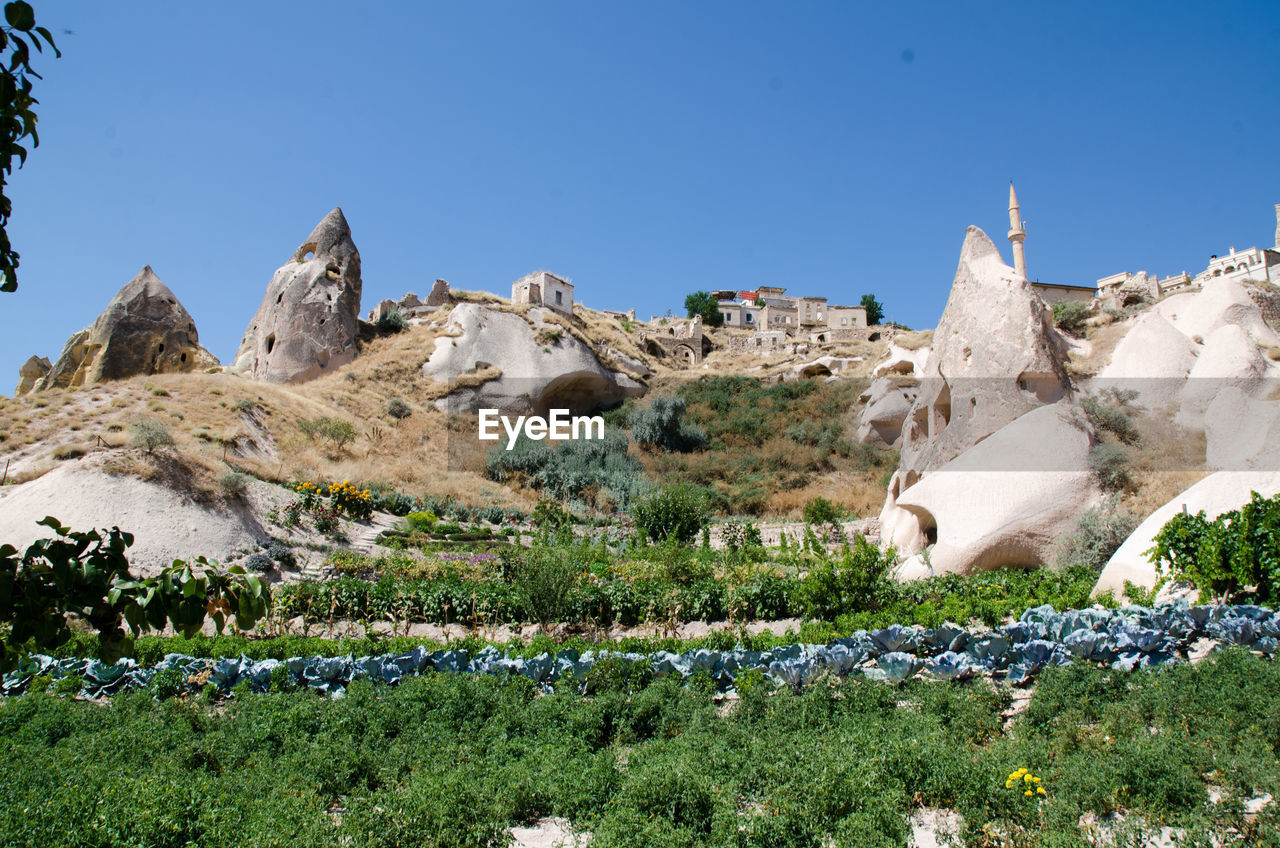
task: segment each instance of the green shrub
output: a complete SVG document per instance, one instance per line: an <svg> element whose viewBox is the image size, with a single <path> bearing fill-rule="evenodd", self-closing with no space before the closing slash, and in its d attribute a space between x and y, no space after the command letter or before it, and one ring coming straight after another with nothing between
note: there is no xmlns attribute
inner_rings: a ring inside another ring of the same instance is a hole
<svg viewBox="0 0 1280 848"><path fill-rule="evenodd" d="M552 623L563 620L569 609L570 595L578 583L580 567L558 552L544 548L531 550L517 559L512 570L513 581L528 613L537 621L545 632Z"/></svg>
<svg viewBox="0 0 1280 848"><path fill-rule="evenodd" d="M275 562L271 556L265 552L255 552L244 559L244 567L250 571L263 574L268 573L274 568Z"/></svg>
<svg viewBox="0 0 1280 848"><path fill-rule="evenodd" d="M828 499L818 496L806 503L803 512L804 521L809 524L816 525L837 524L842 516L843 510Z"/></svg>
<svg viewBox="0 0 1280 848"><path fill-rule="evenodd" d="M218 486L225 495L236 498L241 498L245 495L248 485L248 478L245 474L232 470L227 470L218 477Z"/></svg>
<svg viewBox="0 0 1280 848"><path fill-rule="evenodd" d="M385 411L387 415L398 420L406 418L412 414L412 410L408 403L401 398L394 397L387 400L385 406Z"/></svg>
<svg viewBox="0 0 1280 848"><path fill-rule="evenodd" d="M1116 492L1128 488L1131 482L1128 474L1129 454L1117 446L1107 443L1099 443L1091 449L1088 459L1090 470L1096 475L1100 485L1105 491Z"/></svg>
<svg viewBox="0 0 1280 848"><path fill-rule="evenodd" d="M1209 520L1205 512L1176 514L1155 534L1153 547L1146 553L1159 570L1169 570L1176 579L1192 583L1205 595L1231 597L1250 587L1258 603L1270 605L1280 598L1280 496L1265 498L1253 491L1249 504Z"/></svg>
<svg viewBox="0 0 1280 848"><path fill-rule="evenodd" d="M355 439L356 433L354 425L344 420L334 419L327 417L320 417L310 420L300 419L297 423L299 430L310 439L322 438L331 442L335 449L340 450L349 442Z"/></svg>
<svg viewBox="0 0 1280 848"><path fill-rule="evenodd" d="M686 544L692 542L709 520L705 499L695 488L683 484L662 489L638 501L632 509L632 516L637 530L652 540L659 542L671 538Z"/></svg>
<svg viewBox="0 0 1280 848"><path fill-rule="evenodd" d="M1098 508L1088 509L1080 515L1074 532L1062 541L1055 556L1055 564L1059 567L1078 565L1100 570L1120 546L1132 533L1139 523L1138 517L1118 507L1116 500L1112 498Z"/></svg>
<svg viewBox="0 0 1280 848"><path fill-rule="evenodd" d="M556 446L546 441L528 439L522 435L510 451L502 447L491 449L486 460L486 474L499 482L522 481L558 500L589 499L600 509L624 509L647 489L640 462L628 453L628 442L625 434L607 430L603 439L565 441Z"/></svg>
<svg viewBox="0 0 1280 848"><path fill-rule="evenodd" d="M656 397L648 408L635 409L629 414L628 423L633 439L643 447L655 450L672 451L689 451L702 447L706 441L706 433L700 428L683 420L686 410L685 398L678 396Z"/></svg>
<svg viewBox="0 0 1280 848"><path fill-rule="evenodd" d="M859 534L855 539L853 546L844 549L838 559L826 555L810 570L803 583L801 591L810 617L828 619L838 615L858 611L875 610L884 604L891 595L894 588L890 578L897 558L892 550L882 551Z"/></svg>
<svg viewBox="0 0 1280 848"><path fill-rule="evenodd" d="M387 333L396 333L407 329L408 325L408 321L398 307L393 307L380 316L375 325L380 332Z"/></svg>
<svg viewBox="0 0 1280 848"><path fill-rule="evenodd" d="M1083 335L1085 330L1085 323L1090 314L1090 309L1088 304L1076 301L1061 301L1053 305L1053 316L1055 325L1064 332L1070 335L1079 337Z"/></svg>
<svg viewBox="0 0 1280 848"><path fill-rule="evenodd" d="M1133 422L1127 409L1126 393L1114 392L1110 394L1110 401L1089 395L1081 400L1081 407L1091 424L1099 431L1108 431L1114 433L1121 442L1129 445L1136 444L1140 439L1140 434Z"/></svg>
<svg viewBox="0 0 1280 848"><path fill-rule="evenodd" d="M150 688L155 698L161 701L171 699L185 690L185 677L181 671L175 668L168 668L156 673L151 680Z"/></svg>
<svg viewBox="0 0 1280 848"><path fill-rule="evenodd" d="M405 515L401 523L402 528L408 532L430 532L436 524L439 519L433 512L424 510L422 511L411 512Z"/></svg>
<svg viewBox="0 0 1280 848"><path fill-rule="evenodd" d="M272 543L267 549L266 553L281 567L293 568L297 566L296 556L293 550L287 545L279 543Z"/></svg>
<svg viewBox="0 0 1280 848"><path fill-rule="evenodd" d="M141 418L132 423L132 431L131 446L143 449L148 455L160 448L174 447L175 442L167 426L159 420L150 418Z"/></svg>

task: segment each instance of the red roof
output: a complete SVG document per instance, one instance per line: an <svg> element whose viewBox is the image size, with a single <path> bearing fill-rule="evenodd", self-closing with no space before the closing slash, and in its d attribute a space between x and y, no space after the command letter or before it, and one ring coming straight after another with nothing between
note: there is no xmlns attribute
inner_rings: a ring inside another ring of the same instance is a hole
<svg viewBox="0 0 1280 848"><path fill-rule="evenodd" d="M739 291L739 299L749 301L754 301L758 299L758 292L754 291Z"/></svg>

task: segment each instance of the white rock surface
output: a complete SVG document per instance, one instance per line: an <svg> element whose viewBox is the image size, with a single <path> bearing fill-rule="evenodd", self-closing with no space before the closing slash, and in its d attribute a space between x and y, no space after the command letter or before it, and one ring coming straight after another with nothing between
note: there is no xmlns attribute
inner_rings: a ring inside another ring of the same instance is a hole
<svg viewBox="0 0 1280 848"><path fill-rule="evenodd" d="M875 380L860 397L866 404L859 415L856 437L860 443L895 449L900 445L902 425L911 407L911 397L887 376Z"/></svg>
<svg viewBox="0 0 1280 848"><path fill-rule="evenodd" d="M1144 312L1117 345L1107 366L1103 368L1093 382L1094 388L1114 388L1139 392L1138 403L1148 408L1173 410L1180 399L1187 375L1196 363L1197 345L1155 309Z"/></svg>
<svg viewBox="0 0 1280 848"><path fill-rule="evenodd" d="M1204 510L1207 517L1212 518L1237 508L1248 502L1253 491L1267 497L1280 493L1280 471L1218 471L1204 478L1155 511L1142 522L1114 554L1104 568L1094 590L1095 595L1110 589L1119 597L1125 580L1146 588L1154 586L1158 576L1154 566L1146 559L1145 552L1151 548L1154 536L1166 522L1185 507L1190 514Z"/></svg>
<svg viewBox="0 0 1280 848"><path fill-rule="evenodd" d="M549 408L566 408L580 413L644 393L645 387L626 375L606 369L589 348L557 324L542 322L547 313L541 308L530 309L528 316L540 327L536 330L523 315L483 307L478 304L460 303L451 312L445 336L436 340L436 349L423 367L423 373L443 382L466 381L466 375L491 367L499 368L502 376L475 386L460 385L437 403L441 408L456 411L495 408L511 412L545 414ZM560 333L557 340L538 336L544 330Z"/></svg>
<svg viewBox="0 0 1280 848"><path fill-rule="evenodd" d="M176 559L192 559L201 555L221 561L235 551L255 548L269 536L245 506L219 507L197 503L185 493L131 476L107 474L97 466L97 457L68 462L31 482L0 489L0 541L22 550L34 540L54 535L49 529L35 523L50 515L75 531L117 526L135 536L135 544L126 552L134 573L145 576L156 572Z"/></svg>
<svg viewBox="0 0 1280 848"><path fill-rule="evenodd" d="M1203 348L1189 372L1180 393L1177 421L1181 426L1196 429L1205 426L1205 413L1216 396L1226 388L1231 387L1246 395L1251 395L1259 386L1268 367L1257 345L1242 326L1228 323L1212 331L1204 340Z"/></svg>
<svg viewBox="0 0 1280 848"><path fill-rule="evenodd" d="M924 376L925 368L931 350L931 346L923 346L914 350L901 347L891 340L885 357L872 369L872 377L880 377L892 374L910 375L918 378Z"/></svg>
<svg viewBox="0 0 1280 848"><path fill-rule="evenodd" d="M1087 468L1091 439L1082 414L1067 401L1030 411L937 470L928 473L898 497L896 507L913 514L927 537L936 532L936 541L927 558L934 574L967 573L1005 566L1036 566L1046 561L1061 537L1072 530L1080 512L1101 498L1094 476ZM899 579L913 579L929 575L921 560L913 566L905 563L898 571Z"/></svg>
<svg viewBox="0 0 1280 848"><path fill-rule="evenodd" d="M881 516L883 534L901 552L914 553L921 549L926 535L915 512L899 508L897 499L930 472L941 467L1019 417L1041 405L1055 403L1069 392L1070 382L1065 370L1066 344L1053 326L1050 312L1028 282L1003 262L993 242L977 227L968 228L950 295L934 337L919 393L902 425L901 462L893 477Z"/></svg>

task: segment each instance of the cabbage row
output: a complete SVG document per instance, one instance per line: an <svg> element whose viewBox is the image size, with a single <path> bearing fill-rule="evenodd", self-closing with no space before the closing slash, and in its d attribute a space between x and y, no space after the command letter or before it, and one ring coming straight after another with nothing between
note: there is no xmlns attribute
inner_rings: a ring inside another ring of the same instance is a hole
<svg viewBox="0 0 1280 848"><path fill-rule="evenodd" d="M127 658L110 665L94 659L33 656L0 681L0 692L7 696L22 694L36 676L52 678L81 677L83 694L94 698L151 685L162 673L188 692L210 686L223 697L242 683L255 692L304 687L339 698L353 680L371 680L393 685L407 677L433 673L512 675L523 677L546 689L571 681L584 693L590 689L590 672L604 662L654 677L703 675L721 691L733 689L740 674L758 673L781 685L801 688L822 676L859 674L875 680L900 683L919 674L928 679L962 680L984 675L1013 684L1027 683L1040 669L1082 660L1126 671L1182 661L1193 643L1205 638L1271 655L1280 647L1280 616L1270 609L1249 605L1189 606L1183 603L1152 608L1133 606L1118 610L1094 608L1059 613L1048 605L1027 610L1017 621L994 630L972 631L950 623L934 629L896 625L872 631L860 631L824 645L796 644L768 651L696 649L679 654L663 651L648 654L570 649L529 658L511 657L491 646L474 653L453 649L429 651L423 647L403 653L356 657L303 657L257 660L244 657L214 659L172 654L146 668Z"/></svg>

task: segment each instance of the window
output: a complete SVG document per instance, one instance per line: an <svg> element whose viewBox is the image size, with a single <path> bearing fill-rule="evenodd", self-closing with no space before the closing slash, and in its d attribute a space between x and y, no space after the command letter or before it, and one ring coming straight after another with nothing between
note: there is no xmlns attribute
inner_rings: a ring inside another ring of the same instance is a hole
<svg viewBox="0 0 1280 848"><path fill-rule="evenodd" d="M744 321L747 323L751 323L753 320L753 315L750 313L744 313Z"/></svg>
<svg viewBox="0 0 1280 848"><path fill-rule="evenodd" d="M847 325L849 319L845 318L841 318L841 325L843 326Z"/></svg>
<svg viewBox="0 0 1280 848"><path fill-rule="evenodd" d="M555 301L557 305L563 305L562 293L561 291L555 291Z"/></svg>

